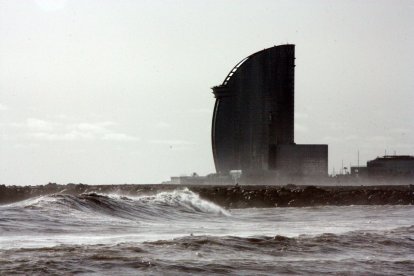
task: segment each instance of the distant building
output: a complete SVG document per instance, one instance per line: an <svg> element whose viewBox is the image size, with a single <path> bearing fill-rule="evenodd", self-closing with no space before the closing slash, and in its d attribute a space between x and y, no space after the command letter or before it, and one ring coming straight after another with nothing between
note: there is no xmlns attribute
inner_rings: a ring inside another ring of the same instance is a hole
<svg viewBox="0 0 414 276"><path fill-rule="evenodd" d="M294 140L294 89L295 45L289 45L274 46L274 47L260 51L245 58L232 69L221 85L212 88L216 99L213 116L212 129L212 146L215 165L218 174L227 174L231 171L242 171L241 178L249 182L272 182L277 179L295 180L316 177L314 178L326 177L328 172L328 145L295 145Z"/></svg>
<svg viewBox="0 0 414 276"><path fill-rule="evenodd" d="M197 185L204 184L231 184L235 181L230 174L228 175L224 175L210 174L206 176L200 176L196 173L194 173L190 176L174 176L170 178L170 181L162 182L165 184L181 184L188 185L193 184Z"/></svg>
<svg viewBox="0 0 414 276"><path fill-rule="evenodd" d="M402 155L386 155L367 162L367 167L351 167L351 175L357 176L365 178L378 179L385 179L389 178L396 179L410 179L414 180L414 156Z"/></svg>
<svg viewBox="0 0 414 276"><path fill-rule="evenodd" d="M196 173L194 173L190 176L183 176L171 177L171 180L167 183L172 184L205 184L207 178L205 177L207 176L200 176Z"/></svg>

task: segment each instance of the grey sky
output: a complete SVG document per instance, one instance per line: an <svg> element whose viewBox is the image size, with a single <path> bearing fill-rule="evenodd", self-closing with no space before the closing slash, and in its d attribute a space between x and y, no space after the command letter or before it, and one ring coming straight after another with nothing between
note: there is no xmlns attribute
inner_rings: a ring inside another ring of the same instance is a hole
<svg viewBox="0 0 414 276"><path fill-rule="evenodd" d="M95 1L11 1L0 0L0 184L42 184L51 181L61 183L154 183L166 180L171 176L195 172L206 174L214 171L210 139L211 118L214 101L210 88L222 82L229 70L244 57L264 48L286 43L296 44L296 143L329 143L329 165L339 170L342 158L345 164L356 163L359 148L361 164L383 153L414 154L414 15L414 1Z"/></svg>

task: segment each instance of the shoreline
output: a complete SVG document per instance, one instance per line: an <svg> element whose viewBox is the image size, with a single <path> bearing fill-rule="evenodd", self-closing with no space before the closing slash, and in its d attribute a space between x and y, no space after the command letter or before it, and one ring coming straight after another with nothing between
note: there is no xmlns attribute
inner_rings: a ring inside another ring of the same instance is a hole
<svg viewBox="0 0 414 276"><path fill-rule="evenodd" d="M51 194L69 194L76 195L84 193L115 193L127 196L151 195L164 191L187 188L195 193L199 194L200 198L205 199L226 208L234 209L241 208L299 207L326 206L369 205L409 205L414 204L414 185L389 185L367 186L318 186L296 185L291 184L283 186L249 185L194 185L172 184L131 184L109 185L63 184L50 183L46 185L32 186L10 186L0 185L0 205L8 204L39 196Z"/></svg>

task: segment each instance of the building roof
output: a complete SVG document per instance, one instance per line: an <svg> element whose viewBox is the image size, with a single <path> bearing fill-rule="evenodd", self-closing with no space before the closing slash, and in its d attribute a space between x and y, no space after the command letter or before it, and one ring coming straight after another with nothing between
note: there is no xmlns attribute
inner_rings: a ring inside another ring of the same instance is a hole
<svg viewBox="0 0 414 276"><path fill-rule="evenodd" d="M371 161L394 161L409 160L413 160L414 162L414 156L406 155L384 155L386 156L378 157Z"/></svg>

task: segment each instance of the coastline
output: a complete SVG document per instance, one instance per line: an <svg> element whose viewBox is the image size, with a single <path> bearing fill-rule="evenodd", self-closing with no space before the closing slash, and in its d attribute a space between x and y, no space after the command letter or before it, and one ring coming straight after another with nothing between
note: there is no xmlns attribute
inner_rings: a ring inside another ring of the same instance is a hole
<svg viewBox="0 0 414 276"><path fill-rule="evenodd" d="M160 192L186 188L200 195L201 198L208 200L223 207L232 209L243 208L297 207L325 206L370 205L407 205L414 204L414 185L390 185L368 186L310 186L289 184L284 186L246 185L196 185L164 184L129 184L111 185L61 184L50 183L46 185L30 186L12 186L0 185L0 205L8 204L39 196L51 194L69 194L76 195L84 193L115 193L127 196L151 195Z"/></svg>

